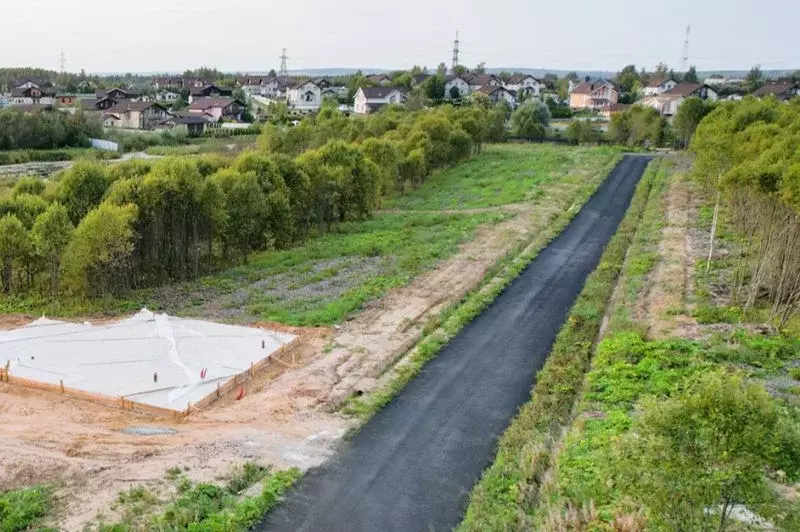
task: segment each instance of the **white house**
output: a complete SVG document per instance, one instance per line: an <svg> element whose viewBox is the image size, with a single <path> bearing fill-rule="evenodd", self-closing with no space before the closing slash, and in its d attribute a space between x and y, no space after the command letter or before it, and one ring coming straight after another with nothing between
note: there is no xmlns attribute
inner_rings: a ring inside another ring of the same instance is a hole
<svg viewBox="0 0 800 532"><path fill-rule="evenodd" d="M492 74L486 75L472 75L467 77L466 80L469 84L470 92L474 92L484 87L499 87L503 85L502 81L499 77Z"/></svg>
<svg viewBox="0 0 800 532"><path fill-rule="evenodd" d="M639 104L649 106L659 111L662 116L671 117L675 115L679 107L687 98L694 97L698 97L704 100L716 101L719 97L716 91L707 85L688 83L681 83L674 86L660 95L647 97L638 102Z"/></svg>
<svg viewBox="0 0 800 532"><path fill-rule="evenodd" d="M517 101L515 94L501 86L485 85L474 93L484 94L489 97L492 102L497 103L502 100L505 100L512 108L516 105Z"/></svg>
<svg viewBox="0 0 800 532"><path fill-rule="evenodd" d="M362 87L357 92L354 99L354 113L359 114L368 114L386 105L393 104L403 104L406 100L406 95L401 89L389 87Z"/></svg>
<svg viewBox="0 0 800 532"><path fill-rule="evenodd" d="M463 77L455 75L456 76L447 76L445 79L445 99L451 99L451 95L454 88L458 89L459 98L467 96L471 93L469 84Z"/></svg>
<svg viewBox="0 0 800 532"><path fill-rule="evenodd" d="M29 105L33 104L50 105L54 104L55 89L43 88L36 84L29 81L13 89L11 93L10 103L17 105Z"/></svg>
<svg viewBox="0 0 800 532"><path fill-rule="evenodd" d="M545 87L545 85L531 75L520 75L518 76L513 76L504 84L505 88L516 93L519 96L523 94L539 98Z"/></svg>
<svg viewBox="0 0 800 532"><path fill-rule="evenodd" d="M644 96L658 96L674 88L679 83L672 78L652 78L644 89Z"/></svg>
<svg viewBox="0 0 800 532"><path fill-rule="evenodd" d="M302 111L316 111L321 107L322 101L322 88L313 80L308 80L295 85L288 90L288 96L287 101L290 107Z"/></svg>

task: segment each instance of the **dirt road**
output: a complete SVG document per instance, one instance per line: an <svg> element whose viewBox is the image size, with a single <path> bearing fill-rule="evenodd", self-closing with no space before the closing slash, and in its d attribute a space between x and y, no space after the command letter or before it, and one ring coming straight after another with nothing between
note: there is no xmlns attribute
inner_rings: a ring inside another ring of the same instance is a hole
<svg viewBox="0 0 800 532"><path fill-rule="evenodd" d="M280 507L264 521L258 530L399 531L449 530L458 524L472 486L493 457L495 443L520 405L528 400L536 372L542 367L557 333L590 272L596 267L604 247L622 219L649 158L626 156L563 233L547 247L487 310L470 323L423 371L410 385L322 467L310 471Z"/></svg>

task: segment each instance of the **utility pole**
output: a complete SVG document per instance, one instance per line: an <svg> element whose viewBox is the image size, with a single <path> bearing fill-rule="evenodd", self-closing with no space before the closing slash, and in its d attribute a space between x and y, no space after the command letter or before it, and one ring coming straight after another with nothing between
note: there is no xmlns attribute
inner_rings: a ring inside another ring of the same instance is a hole
<svg viewBox="0 0 800 532"><path fill-rule="evenodd" d="M66 72L66 58L64 50L62 49L59 56L60 68L60 72L63 76Z"/></svg>
<svg viewBox="0 0 800 532"><path fill-rule="evenodd" d="M281 62L279 73L279 77L288 77L287 59L289 59L287 55L287 49L283 47L282 51L282 55L280 56Z"/></svg>
<svg viewBox="0 0 800 532"><path fill-rule="evenodd" d="M687 72L689 67L689 48L690 26L687 26L686 31L685 39L683 45L683 49L681 65L683 72Z"/></svg>
<svg viewBox="0 0 800 532"><path fill-rule="evenodd" d="M452 68L454 72L457 65L458 67L459 62L460 42L459 37L459 33L457 30L456 36L453 47L453 51Z"/></svg>

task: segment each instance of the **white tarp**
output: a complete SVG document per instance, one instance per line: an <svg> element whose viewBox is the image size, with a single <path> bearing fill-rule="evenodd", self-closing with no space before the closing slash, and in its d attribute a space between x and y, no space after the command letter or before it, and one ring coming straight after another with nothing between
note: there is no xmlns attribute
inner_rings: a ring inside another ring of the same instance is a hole
<svg viewBox="0 0 800 532"><path fill-rule="evenodd" d="M9 362L10 375L57 385L63 380L63 386L113 397L120 397L155 406L180 410L215 391L216 387L264 359L294 339L294 335L266 330L172 317L143 310L134 316L112 323L96 325L64 322L41 318L22 328L0 332L0 366ZM204 379L200 374L205 369Z"/></svg>

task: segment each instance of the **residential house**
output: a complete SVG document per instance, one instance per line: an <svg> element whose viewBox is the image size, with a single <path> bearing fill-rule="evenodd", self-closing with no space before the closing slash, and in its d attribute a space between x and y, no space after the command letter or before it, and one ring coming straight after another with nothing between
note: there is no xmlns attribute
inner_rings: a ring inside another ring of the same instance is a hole
<svg viewBox="0 0 800 532"><path fill-rule="evenodd" d="M458 90L458 98L466 97L471 93L469 84L465 78L457 75L450 75L445 77L445 99L452 99L454 88Z"/></svg>
<svg viewBox="0 0 800 532"><path fill-rule="evenodd" d="M73 94L57 94L55 98L55 104L60 107L71 107L75 106L78 100L78 96Z"/></svg>
<svg viewBox="0 0 800 532"><path fill-rule="evenodd" d="M515 75L508 79L504 84L505 88L516 93L518 97L522 95L539 98L541 96L541 92L545 89L545 85L531 75Z"/></svg>
<svg viewBox="0 0 800 532"><path fill-rule="evenodd" d="M179 99L181 94L181 90L166 87L157 89L154 96L155 101L164 102L169 104L173 103Z"/></svg>
<svg viewBox="0 0 800 532"><path fill-rule="evenodd" d="M630 109L633 106L629 104L623 104L617 103L602 109L599 114L604 117L610 120L612 116L618 113L626 111Z"/></svg>
<svg viewBox="0 0 800 532"><path fill-rule="evenodd" d="M375 75L370 75L367 79L382 86L386 87L390 85L392 81L388 75L384 74L377 74Z"/></svg>
<svg viewBox="0 0 800 532"><path fill-rule="evenodd" d="M359 114L368 114L377 110L386 105L393 104L403 104L406 100L406 94L402 89L389 87L361 87L357 92L354 99L354 113Z"/></svg>
<svg viewBox="0 0 800 532"><path fill-rule="evenodd" d="M419 86L427 80L427 79L432 76L430 74L422 73L423 74L419 74L412 76L412 86L415 87Z"/></svg>
<svg viewBox="0 0 800 532"><path fill-rule="evenodd" d="M222 87L212 84L201 86L193 86L189 88L189 103L193 102L195 99L204 98L231 97L233 92L231 88Z"/></svg>
<svg viewBox="0 0 800 532"><path fill-rule="evenodd" d="M145 102L129 100L121 100L116 104L102 113L104 125L111 127L146 130L155 129L156 125L170 116L165 106L156 102Z"/></svg>
<svg viewBox="0 0 800 532"><path fill-rule="evenodd" d="M489 85L488 84L475 91L475 93L484 94L489 97L492 102L497 103L504 99L512 108L516 106L517 101L516 96L513 92L501 86Z"/></svg>
<svg viewBox="0 0 800 532"><path fill-rule="evenodd" d="M201 78L191 77L155 77L153 80L152 85L155 89L166 88L188 89L204 87L213 84L209 81Z"/></svg>
<svg viewBox="0 0 800 532"><path fill-rule="evenodd" d="M499 77L492 74L486 75L467 75L464 79L468 82L470 93L474 92L486 86L495 87L503 86L502 80Z"/></svg>
<svg viewBox="0 0 800 532"><path fill-rule="evenodd" d="M600 110L604 108L609 107L617 103L619 98L619 91L615 85L610 81L601 79L593 80L587 78L584 82L574 85L569 95L569 104L572 109L579 109Z"/></svg>
<svg viewBox="0 0 800 532"><path fill-rule="evenodd" d="M315 111L321 107L322 99L322 87L314 80L310 79L296 84L289 89L287 99L289 106L297 110L306 112Z"/></svg>
<svg viewBox="0 0 800 532"><path fill-rule="evenodd" d="M108 97L101 98L83 98L79 100L79 107L85 111L105 111L116 105L122 100L119 100Z"/></svg>
<svg viewBox="0 0 800 532"><path fill-rule="evenodd" d="M754 92L754 96L761 98L773 96L780 101L787 101L800 94L800 87L797 83L789 82L778 82L776 83L769 83L764 85Z"/></svg>
<svg viewBox="0 0 800 532"><path fill-rule="evenodd" d="M644 96L658 96L678 85L677 81L671 77L655 77L650 79L647 85L644 89Z"/></svg>
<svg viewBox="0 0 800 532"><path fill-rule="evenodd" d="M180 116L171 116L159 123L155 129L172 129L185 132L190 136L199 136L203 134L208 126L214 121L213 116L206 114L194 114L191 113Z"/></svg>
<svg viewBox="0 0 800 532"><path fill-rule="evenodd" d="M55 90L51 87L40 86L33 82L28 81L12 89L10 101L11 104L22 105L39 104L46 105L50 105L54 104Z"/></svg>
<svg viewBox="0 0 800 532"><path fill-rule="evenodd" d="M671 117L675 115L679 107L687 98L694 97L698 97L704 100L716 101L719 97L716 91L708 85L691 83L679 83L670 89L657 96L645 97L637 103L651 107L659 111L662 116Z"/></svg>
<svg viewBox="0 0 800 532"><path fill-rule="evenodd" d="M322 89L322 99L329 99L338 100L341 98L347 98L349 90L346 86L330 86Z"/></svg>
<svg viewBox="0 0 800 532"><path fill-rule="evenodd" d="M217 122L221 120L241 120L241 116L244 109L242 104L234 99L229 97L212 97L208 98L199 98L193 101L189 106L189 113L196 115L208 115L212 121Z"/></svg>

